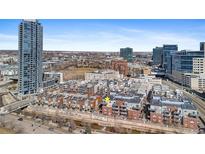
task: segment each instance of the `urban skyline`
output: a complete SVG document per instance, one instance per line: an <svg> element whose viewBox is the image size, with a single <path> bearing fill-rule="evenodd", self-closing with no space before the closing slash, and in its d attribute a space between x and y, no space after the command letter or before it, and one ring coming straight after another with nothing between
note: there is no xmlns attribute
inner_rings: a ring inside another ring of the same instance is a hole
<svg viewBox="0 0 205 154"><path fill-rule="evenodd" d="M176 20L167 19L165 20L161 19L155 20L147 19L145 20L133 19L75 19L43 19L39 21L45 26L44 39L44 50L54 50L89 51L118 51L122 46L127 47L132 47L136 51L151 51L154 46L159 46L163 44L178 44L180 50L186 49L195 50L198 48L198 43L204 40L205 36L203 32L205 31L205 20L184 20L180 19ZM6 20L0 20L1 29L0 30L0 49L11 50L18 48L18 32L17 25L22 20L15 19L13 20L10 19Z"/></svg>
<svg viewBox="0 0 205 154"><path fill-rule="evenodd" d="M10 131L14 133L71 133L78 134L121 133L125 134L140 133L183 133L187 134L198 133L200 134L205 132L205 109L204 105L205 95L205 42L197 42L198 46L198 50L179 50L178 45L170 41L163 43L163 46L157 47L153 46L153 54L148 53L142 54L133 52L133 46L129 47L123 47L121 43L117 53L97 52L73 52L45 51L42 53L45 42L43 40L44 32L47 31L41 21L34 19L25 19L20 21L18 40L18 53L14 51L4 51L0 52L0 114L0 128L7 132ZM56 40L52 43L61 46L59 45ZM52 32L57 33L58 28ZM111 41L113 46L116 44Z"/></svg>

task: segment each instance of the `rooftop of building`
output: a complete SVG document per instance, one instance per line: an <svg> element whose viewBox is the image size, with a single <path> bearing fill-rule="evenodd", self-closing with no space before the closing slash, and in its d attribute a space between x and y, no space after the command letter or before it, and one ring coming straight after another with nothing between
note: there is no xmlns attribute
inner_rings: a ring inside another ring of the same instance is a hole
<svg viewBox="0 0 205 154"><path fill-rule="evenodd" d="M105 69L103 70L98 70L91 72L87 73L89 74L93 74L91 73L96 74L111 74L116 73L118 72L110 69Z"/></svg>
<svg viewBox="0 0 205 154"><path fill-rule="evenodd" d="M160 97L159 95L158 99L152 99L150 103L152 107L153 106L173 106L178 107L183 109L192 110L197 110L196 106L189 100L188 99L180 98L170 98Z"/></svg>
<svg viewBox="0 0 205 154"><path fill-rule="evenodd" d="M64 74L61 72L52 71L50 72L44 72L44 74Z"/></svg>
<svg viewBox="0 0 205 154"><path fill-rule="evenodd" d="M3 69L18 69L18 66L16 65L2 64L0 64L0 68Z"/></svg>

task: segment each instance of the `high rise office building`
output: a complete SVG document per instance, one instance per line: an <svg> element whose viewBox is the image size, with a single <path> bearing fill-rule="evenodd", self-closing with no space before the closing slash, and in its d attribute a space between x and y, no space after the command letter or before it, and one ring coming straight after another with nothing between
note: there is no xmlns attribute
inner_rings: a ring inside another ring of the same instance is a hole
<svg viewBox="0 0 205 154"><path fill-rule="evenodd" d="M205 51L205 42L200 42L200 51Z"/></svg>
<svg viewBox="0 0 205 154"><path fill-rule="evenodd" d="M193 71L193 63L194 59L199 58L204 58L204 52L202 51L192 51L182 50L184 51L175 52L172 56L172 74L173 80L178 81L176 82L182 83L182 78L184 73L192 73Z"/></svg>
<svg viewBox="0 0 205 154"><path fill-rule="evenodd" d="M155 47L157 48L153 48L153 64L156 65L162 65L162 64L163 60L162 62L163 58L163 48L161 47Z"/></svg>
<svg viewBox="0 0 205 154"><path fill-rule="evenodd" d="M22 21L19 26L19 40L18 65L19 63L18 74L19 78L18 79L18 90L19 94L23 94L22 95L35 93L41 90L42 86L42 78L43 74L42 69L42 60L43 40L43 28L41 24L36 20L22 20Z"/></svg>
<svg viewBox="0 0 205 154"><path fill-rule="evenodd" d="M171 68L171 66L167 66L171 64L170 61L170 55L174 52L178 51L178 46L176 45L163 45L163 67L166 71L168 71L166 70Z"/></svg>
<svg viewBox="0 0 205 154"><path fill-rule="evenodd" d="M205 73L205 58L193 58L193 73L196 74L201 74Z"/></svg>
<svg viewBox="0 0 205 154"><path fill-rule="evenodd" d="M123 57L123 59L129 61L127 62L132 62L133 60L133 49L128 47L126 48L121 48L120 51L120 57Z"/></svg>

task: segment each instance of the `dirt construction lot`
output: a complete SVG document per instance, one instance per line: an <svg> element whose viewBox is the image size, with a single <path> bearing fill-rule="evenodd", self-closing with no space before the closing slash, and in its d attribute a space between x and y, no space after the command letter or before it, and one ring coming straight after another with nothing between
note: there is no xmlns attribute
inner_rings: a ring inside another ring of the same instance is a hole
<svg viewBox="0 0 205 154"><path fill-rule="evenodd" d="M83 79L84 79L86 71L87 72L91 72L97 70L94 68L67 68L69 69L61 70L59 71L63 73L63 79L64 81L68 80Z"/></svg>

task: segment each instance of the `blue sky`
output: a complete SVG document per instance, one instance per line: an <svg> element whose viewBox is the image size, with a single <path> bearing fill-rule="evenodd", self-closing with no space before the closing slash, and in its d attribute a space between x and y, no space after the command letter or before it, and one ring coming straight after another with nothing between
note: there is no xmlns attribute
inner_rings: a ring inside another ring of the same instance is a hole
<svg viewBox="0 0 205 154"><path fill-rule="evenodd" d="M178 44L180 50L185 49L195 50L199 50L199 41L205 41L205 20L154 20L156 19L150 20L131 20L127 19L123 20L110 20L101 20L103 19L95 20L81 20L79 19L75 20L55 19L49 20L50 19L43 20L43 19L38 21L42 23L44 30L44 46L43 44L45 50L73 50L112 51L118 51L122 47L130 47L134 48L134 51L151 51L153 47L158 46L162 46L162 44ZM0 49L18 49L18 26L21 20L16 20L10 19L6 20L0 19Z"/></svg>

